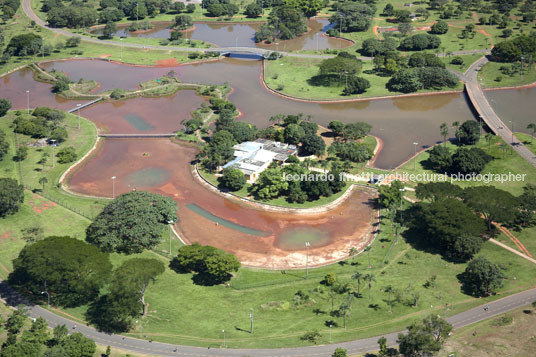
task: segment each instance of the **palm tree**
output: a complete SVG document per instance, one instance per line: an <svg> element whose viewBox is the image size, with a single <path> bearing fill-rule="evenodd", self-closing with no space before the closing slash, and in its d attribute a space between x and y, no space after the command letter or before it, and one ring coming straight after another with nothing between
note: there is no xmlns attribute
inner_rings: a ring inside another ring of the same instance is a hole
<svg viewBox="0 0 536 357"><path fill-rule="evenodd" d="M503 158L502 156L503 160L505 157L505 152L508 148L508 145L504 143L501 143L499 146L499 147L502 151L503 155L502 154Z"/></svg>
<svg viewBox="0 0 536 357"><path fill-rule="evenodd" d="M491 133L487 133L485 136L485 138L488 143L488 152L490 151L491 145L491 141L494 135Z"/></svg>
<svg viewBox="0 0 536 357"><path fill-rule="evenodd" d="M351 247L349 251L349 256L353 258L351 259L354 260L355 258L356 253L357 255L357 249L355 247Z"/></svg>
<svg viewBox="0 0 536 357"><path fill-rule="evenodd" d="M269 121L278 125L284 120L285 116L282 114L277 114L277 115L270 117Z"/></svg>
<svg viewBox="0 0 536 357"><path fill-rule="evenodd" d="M459 125L460 127L460 122L458 121L454 121L452 124L455 129L455 133L457 132Z"/></svg>
<svg viewBox="0 0 536 357"><path fill-rule="evenodd" d="M392 313L392 301L391 296L394 291L394 289L391 285L387 285L389 286L384 287L383 291L387 293L388 293L389 298L388 299L390 309L389 312Z"/></svg>
<svg viewBox="0 0 536 357"><path fill-rule="evenodd" d="M363 278L364 280L364 276L361 272L357 271L351 277L352 279L357 281L357 292L359 296L360 294L360 285Z"/></svg>
<svg viewBox="0 0 536 357"><path fill-rule="evenodd" d="M312 160L309 158L305 158L302 162L303 167L307 169L308 170L312 163Z"/></svg>
<svg viewBox="0 0 536 357"><path fill-rule="evenodd" d="M343 171L344 171L349 173L352 168L352 164L351 161L347 160L344 160L342 164Z"/></svg>
<svg viewBox="0 0 536 357"><path fill-rule="evenodd" d="M321 160L319 163L324 172L325 173L326 173L326 169L328 168L330 164L329 161L325 160Z"/></svg>
<svg viewBox="0 0 536 357"><path fill-rule="evenodd" d="M42 189L43 193L45 189L45 184L49 182L48 181L46 177L41 177L38 182L42 185Z"/></svg>
<svg viewBox="0 0 536 357"><path fill-rule="evenodd" d="M364 275L363 279L368 282L369 296L369 301L371 298L371 291L372 283L376 281L374 275L370 273L368 273Z"/></svg>
<svg viewBox="0 0 536 357"><path fill-rule="evenodd" d="M532 137L531 141L533 140L536 133L536 123L530 123L529 125L528 123L527 129L533 130L532 131Z"/></svg>
<svg viewBox="0 0 536 357"><path fill-rule="evenodd" d="M338 313L343 316L344 322L344 328L346 328L346 317L350 315L352 304L353 296L350 294L348 294L345 299L344 302L340 305Z"/></svg>
<svg viewBox="0 0 536 357"><path fill-rule="evenodd" d="M446 123L442 123L440 126L440 130L441 136L443 136L445 146L446 144L447 137L449 133L449 129L447 124Z"/></svg>

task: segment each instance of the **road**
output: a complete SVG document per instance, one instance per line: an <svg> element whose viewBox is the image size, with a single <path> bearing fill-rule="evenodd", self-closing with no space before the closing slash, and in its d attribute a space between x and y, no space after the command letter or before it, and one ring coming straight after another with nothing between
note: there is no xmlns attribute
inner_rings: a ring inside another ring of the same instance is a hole
<svg viewBox="0 0 536 357"><path fill-rule="evenodd" d="M536 167L536 155L533 153L515 137L510 129L499 117L495 112L489 103L478 81L477 77L479 69L487 63L489 59L485 56L471 65L469 68L461 77L465 82L465 88L469 98L479 115L486 124L494 133L502 138L506 143L510 143L511 147L523 158Z"/></svg>
<svg viewBox="0 0 536 357"><path fill-rule="evenodd" d="M43 317L52 328L58 325L65 324L71 332L79 332L92 339L99 344L106 345L138 353L149 354L161 356L186 356L190 357L211 356L233 356L237 357L250 356L266 356L277 357L292 356L296 357L319 356L330 356L336 347L347 349L350 354L367 352L378 348L377 341L380 336L329 345L292 348L270 349L215 349L186 346L180 346L143 340L111 334L102 333L89 326L79 324L55 314L39 306L29 304L10 288L6 282L0 281L0 297L12 306L17 306L22 303L28 305L29 313L32 318ZM501 299L487 304L490 309L486 311L480 306L447 318L454 328L458 328L469 325L529 304L536 300L536 287ZM397 332L384 335L390 345L396 344Z"/></svg>

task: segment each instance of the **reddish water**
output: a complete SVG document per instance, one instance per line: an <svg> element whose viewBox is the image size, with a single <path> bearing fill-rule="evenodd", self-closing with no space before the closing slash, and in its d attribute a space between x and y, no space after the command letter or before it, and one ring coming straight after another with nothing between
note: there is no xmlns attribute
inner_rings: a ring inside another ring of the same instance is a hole
<svg viewBox="0 0 536 357"><path fill-rule="evenodd" d="M92 78L94 73L104 88L113 88L122 85L128 88L134 88L140 82L160 76L171 70L175 71L181 81L199 83L215 83L222 84L228 81L233 89L230 98L244 115L240 119L264 128L269 125L269 117L278 113L301 113L312 116L314 121L326 126L332 120L340 120L346 123L361 121L369 122L373 126L372 133L382 139L384 146L374 165L388 169L394 167L411 156L414 150L413 142L419 142L418 149L432 145L442 140L438 127L444 122L451 123L457 120L462 121L474 119L462 94L449 94L345 103L325 104L298 102L278 96L266 91L259 81L261 71L260 62L228 58L217 62L162 68L132 67L101 61L66 61L52 63L53 68L69 73L72 78ZM150 100L143 105L150 105Z"/></svg>
<svg viewBox="0 0 536 357"><path fill-rule="evenodd" d="M175 132L182 128L181 121L189 119L192 111L199 107L204 100L202 97L197 96L193 90L181 90L172 96L156 98L150 98L138 97L133 99L100 103L91 106L81 110L81 115L94 121L103 132L119 133L123 134L140 133L170 133Z"/></svg>
<svg viewBox="0 0 536 357"><path fill-rule="evenodd" d="M87 101L72 101L61 98L52 93L50 84L38 82L33 80L33 73L28 67L11 74L0 78L0 97L9 99L12 104L12 109L26 109L28 106L28 95L25 91L30 91L29 96L29 107L34 108L40 106L46 106L66 110L75 108L77 103L84 103Z"/></svg>
<svg viewBox="0 0 536 357"><path fill-rule="evenodd" d="M326 234L328 238L325 243L316 248L311 248L311 264L320 264L344 257L351 246L359 246L365 244L371 230L372 209L368 202L372 196L364 191L357 191L344 203L328 213L307 216L266 212L225 199L200 184L193 176L188 166L198 149L177 145L166 139L112 139L105 141L96 155L77 171L69 180L69 186L76 192L101 196L112 196L112 176L116 176L115 185L116 194L128 192L134 188L131 178L148 167L158 173L159 178L164 177L166 181L154 180L155 184L135 187L139 190L148 190L173 197L179 204L179 220L178 227L182 237L189 242L198 242L215 246L234 253L247 265L273 267L302 267L304 263L304 255L302 251L286 251L278 247L278 241L284 232L298 228L319 229ZM218 225L185 207L188 203L194 203L212 214L237 224L269 233L263 237L248 234Z"/></svg>

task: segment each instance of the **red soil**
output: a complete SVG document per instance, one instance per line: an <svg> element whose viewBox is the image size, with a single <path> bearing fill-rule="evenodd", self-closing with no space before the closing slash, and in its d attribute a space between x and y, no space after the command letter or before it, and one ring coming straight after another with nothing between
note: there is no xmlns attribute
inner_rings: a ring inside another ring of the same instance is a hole
<svg viewBox="0 0 536 357"><path fill-rule="evenodd" d="M156 66L162 67L175 66L180 64L176 58L170 58L172 59L167 59L157 60L156 62Z"/></svg>

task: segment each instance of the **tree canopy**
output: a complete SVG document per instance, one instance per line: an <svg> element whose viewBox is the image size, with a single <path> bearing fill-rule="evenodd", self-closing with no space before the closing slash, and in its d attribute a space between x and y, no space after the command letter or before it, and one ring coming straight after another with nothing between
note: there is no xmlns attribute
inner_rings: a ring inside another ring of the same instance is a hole
<svg viewBox="0 0 536 357"><path fill-rule="evenodd" d="M163 225L170 221L177 222L177 204L171 198L143 191L137 191L120 195L107 205L86 230L86 241L99 247L104 251L130 254L139 253L146 249L150 249L159 243Z"/></svg>
<svg viewBox="0 0 536 357"><path fill-rule="evenodd" d="M53 236L32 244L26 245L13 262L14 269L9 278L10 282L17 286L23 286L25 290L32 292L36 296L41 297L44 290L49 293L52 301L60 305L70 307L82 305L96 298L100 289L110 276L112 267L108 254L101 252L98 248L71 237L61 237Z"/></svg>
<svg viewBox="0 0 536 357"><path fill-rule="evenodd" d="M423 319L422 322L415 322L411 325L407 327L408 331L406 334L402 333L399 333L397 342L399 345L399 350L402 355L410 357L417 356L425 356L432 355L439 351L448 337L453 328L451 324L437 315L433 314Z"/></svg>
<svg viewBox="0 0 536 357"><path fill-rule="evenodd" d="M476 296L487 296L496 292L496 290L502 287L505 276L499 266L498 266L484 257L477 257L470 262L462 275L461 273L460 279L463 284L463 290L467 293Z"/></svg>
<svg viewBox="0 0 536 357"><path fill-rule="evenodd" d="M11 215L16 213L19 209L24 200L24 186L20 184L15 180L10 178L0 178L0 218L6 217L7 215Z"/></svg>

